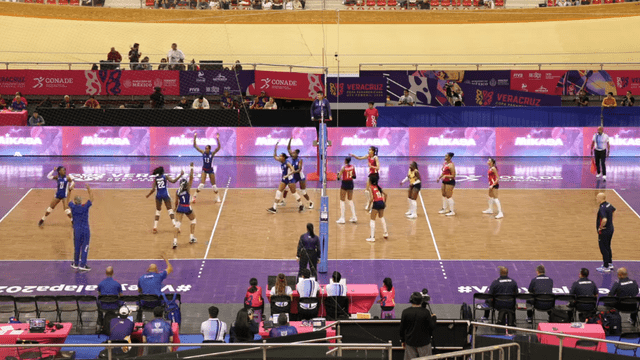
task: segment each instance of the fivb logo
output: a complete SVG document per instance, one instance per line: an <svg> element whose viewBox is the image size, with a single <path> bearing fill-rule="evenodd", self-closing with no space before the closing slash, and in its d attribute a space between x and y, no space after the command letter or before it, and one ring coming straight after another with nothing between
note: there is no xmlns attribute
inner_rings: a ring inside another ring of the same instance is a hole
<svg viewBox="0 0 640 360"><path fill-rule="evenodd" d="M640 146L640 138L623 138L619 136L621 135L615 135L610 139L610 143L611 145L624 146Z"/></svg>
<svg viewBox="0 0 640 360"><path fill-rule="evenodd" d="M278 143L288 143L291 138L282 138L272 137L269 135L265 137L257 137L254 144L256 146L274 146ZM303 140L299 139L291 139L291 146L304 146Z"/></svg>
<svg viewBox="0 0 640 360"><path fill-rule="evenodd" d="M530 134L525 137L517 137L515 141L515 146L563 146L564 144L561 138L532 138Z"/></svg>
<svg viewBox="0 0 640 360"><path fill-rule="evenodd" d="M353 137L343 137L341 144L343 146L388 146L390 145L389 141L385 138L380 139L378 138L361 138L356 135L351 136Z"/></svg>
<svg viewBox="0 0 640 360"><path fill-rule="evenodd" d="M169 142L169 146L193 146L193 137L187 137L183 134L184 135L170 137ZM200 146L217 146L216 138L196 138L196 144Z"/></svg>
<svg viewBox="0 0 640 360"><path fill-rule="evenodd" d="M446 138L442 135L438 137L430 137L428 141L428 146L476 146L476 141L472 138Z"/></svg>
<svg viewBox="0 0 640 360"><path fill-rule="evenodd" d="M4 137L0 137L0 145L42 145L42 140L38 137L11 137L11 135L7 133Z"/></svg>
<svg viewBox="0 0 640 360"><path fill-rule="evenodd" d="M93 136L84 136L82 139L81 145L86 146L130 146L129 138L111 137L98 137L98 134L94 134Z"/></svg>

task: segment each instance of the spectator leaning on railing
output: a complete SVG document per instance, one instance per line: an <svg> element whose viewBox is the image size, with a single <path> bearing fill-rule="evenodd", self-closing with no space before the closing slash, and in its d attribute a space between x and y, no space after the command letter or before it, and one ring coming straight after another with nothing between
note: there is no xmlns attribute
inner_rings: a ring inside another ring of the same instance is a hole
<svg viewBox="0 0 640 360"><path fill-rule="evenodd" d="M128 56L130 64L130 68L133 70L137 70L136 68L142 54L139 50L139 45L138 43L134 43L134 44L130 49Z"/></svg>
<svg viewBox="0 0 640 360"><path fill-rule="evenodd" d="M45 122L42 116L39 115L37 111L34 111L28 121L28 124L31 126L41 126L45 125Z"/></svg>
<svg viewBox="0 0 640 360"><path fill-rule="evenodd" d="M626 95L625 96L622 100L621 102L621 106L629 106L629 107L633 106L635 102L635 98L632 95L631 91L627 91Z"/></svg>
<svg viewBox="0 0 640 360"><path fill-rule="evenodd" d="M110 52L108 53L107 57L107 61L120 63L122 61L122 57L120 53L113 47L112 47Z"/></svg>
<svg viewBox="0 0 640 360"><path fill-rule="evenodd" d="M180 63L181 61L184 62L185 58L185 56L183 52L177 48L177 44L173 43L171 46L171 50L168 52L167 56L167 60L170 65L176 65Z"/></svg>
<svg viewBox="0 0 640 360"><path fill-rule="evenodd" d="M60 108L73 109L75 108L75 105L71 101L69 95L65 95L63 101L58 104L60 105L58 105Z"/></svg>
<svg viewBox="0 0 640 360"><path fill-rule="evenodd" d="M98 101L96 100L94 95L90 95L89 99L84 103L84 107L94 109L100 109L100 105Z"/></svg>
<svg viewBox="0 0 640 360"><path fill-rule="evenodd" d="M210 107L209 103L207 99L205 99L203 95L200 95L199 97L195 99L192 105L192 108L195 109L209 109Z"/></svg>
<svg viewBox="0 0 640 360"><path fill-rule="evenodd" d="M4 99L0 93L0 110L3 110L7 108L7 104L5 100Z"/></svg>
<svg viewBox="0 0 640 360"><path fill-rule="evenodd" d="M614 97L612 92L610 92L606 95L608 96L604 99L603 98L602 107L612 108L617 107L617 103Z"/></svg>

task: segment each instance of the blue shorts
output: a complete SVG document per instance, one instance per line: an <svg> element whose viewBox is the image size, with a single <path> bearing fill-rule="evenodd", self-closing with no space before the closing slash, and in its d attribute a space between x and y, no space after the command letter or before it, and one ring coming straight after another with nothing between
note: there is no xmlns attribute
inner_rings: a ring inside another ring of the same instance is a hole
<svg viewBox="0 0 640 360"><path fill-rule="evenodd" d="M190 206L188 207L186 207L178 206L176 212L181 213L188 215L192 213L192 210Z"/></svg>
<svg viewBox="0 0 640 360"><path fill-rule="evenodd" d="M386 206L385 202L383 201L374 201L372 207L372 209L379 210L384 210Z"/></svg>
<svg viewBox="0 0 640 360"><path fill-rule="evenodd" d="M156 194L156 200L165 201L171 201L171 197L169 195L161 196L157 196Z"/></svg>
<svg viewBox="0 0 640 360"><path fill-rule="evenodd" d="M289 177L286 178L280 181L286 185L293 184L296 182L294 180L289 178Z"/></svg>
<svg viewBox="0 0 640 360"><path fill-rule="evenodd" d="M341 189L343 190L347 190L347 191L355 189L354 188L354 184L353 180L342 180Z"/></svg>
<svg viewBox="0 0 640 360"><path fill-rule="evenodd" d="M55 194L55 198L60 200L65 199L67 198L67 194L63 191L57 191Z"/></svg>
<svg viewBox="0 0 640 360"><path fill-rule="evenodd" d="M421 189L421 183L417 183L417 184L410 185L410 188L408 189L413 190L420 191Z"/></svg>
<svg viewBox="0 0 640 360"><path fill-rule="evenodd" d="M293 183L296 183L307 180L306 179L306 177L302 179L300 173L297 173L293 175Z"/></svg>
<svg viewBox="0 0 640 360"><path fill-rule="evenodd" d="M205 168L203 167L202 169L203 173L209 174L213 174L214 173L214 169L212 168Z"/></svg>

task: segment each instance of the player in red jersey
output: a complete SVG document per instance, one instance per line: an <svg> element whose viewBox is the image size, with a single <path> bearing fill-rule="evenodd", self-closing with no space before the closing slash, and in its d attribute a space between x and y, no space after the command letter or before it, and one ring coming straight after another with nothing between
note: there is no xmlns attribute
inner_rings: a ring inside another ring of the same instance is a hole
<svg viewBox="0 0 640 360"><path fill-rule="evenodd" d="M455 166L452 160L454 153L448 152L445 156L445 161L442 168L442 173L436 182L442 180L442 188L441 186L442 194L443 206L439 213L448 216L455 216L454 201L452 197L455 184L455 177L456 175Z"/></svg>
<svg viewBox="0 0 640 360"><path fill-rule="evenodd" d="M367 238L366 241L373 242L375 241L375 223L376 215L379 217L383 226L383 236L386 240L388 236L386 221L384 218L384 210L386 207L387 195L378 185L377 180L371 180L370 189L371 195L371 199L370 208L372 209L371 213L370 228L371 234L370 238Z"/></svg>
<svg viewBox="0 0 640 360"><path fill-rule="evenodd" d="M370 102L368 103L369 107L365 110L364 114L366 121L366 127L377 127L377 120L379 116L378 110L374 108L374 102Z"/></svg>
<svg viewBox="0 0 640 360"><path fill-rule="evenodd" d="M370 193L369 189L371 184L375 181L376 185L379 180L379 171L380 167L378 155L378 148L373 146L369 147L368 156L358 156L350 154L351 157L354 157L359 160L367 159L368 161L369 172L367 186L365 190L365 194L366 200L365 210L370 211L369 205L371 202Z"/></svg>
<svg viewBox="0 0 640 360"><path fill-rule="evenodd" d="M380 300L378 301L381 306L381 319L395 319L395 289L393 286L391 278L386 277L383 281L383 286L379 290Z"/></svg>
<svg viewBox="0 0 640 360"><path fill-rule="evenodd" d="M349 221L356 224L357 220L355 209L355 206L352 199L354 186L353 180L356 179L355 167L350 164L351 160L351 157L346 157L344 161L344 165L341 169L338 175L338 180L342 180L340 194L340 207L341 215L337 222L339 224L345 224L345 198L348 198L351 212L352 215Z"/></svg>
<svg viewBox="0 0 640 360"><path fill-rule="evenodd" d="M488 192L489 198L488 202L489 206L487 210L483 211L484 214L493 214L493 204L495 203L498 213L495 217L496 219L500 219L504 217L498 197L499 181L499 177L495 159L489 157L487 164L489 167L488 174L489 184L489 188Z"/></svg>

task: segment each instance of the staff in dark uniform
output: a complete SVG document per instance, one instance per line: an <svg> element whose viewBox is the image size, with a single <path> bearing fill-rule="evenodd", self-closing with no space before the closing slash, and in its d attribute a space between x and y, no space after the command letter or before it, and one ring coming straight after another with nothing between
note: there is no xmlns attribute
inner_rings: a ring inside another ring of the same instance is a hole
<svg viewBox="0 0 640 360"><path fill-rule="evenodd" d="M581 268L579 275L579 279L572 284L569 294L574 295L578 297L590 296L597 297L598 293L598 289L594 282L588 278L589 274L589 270L586 268ZM585 304L575 303L569 305L573 307L579 312L585 312L593 310L593 306Z"/></svg>
<svg viewBox="0 0 640 360"><path fill-rule="evenodd" d="M638 295L639 289L637 282L628 278L628 272L626 268L623 267L618 269L617 274L618 278L618 282L614 283L610 291L609 296L615 296L619 298L630 297L635 297ZM636 305L631 306L627 306L624 304L619 304L620 310L637 310L630 314L630 320L631 324L635 327L637 320L638 314Z"/></svg>
<svg viewBox="0 0 640 360"><path fill-rule="evenodd" d="M612 257L611 242L614 231L614 226L612 220L613 214L616 210L615 207L606 201L606 195L600 192L597 196L597 200L600 205L598 210L596 224L598 235L599 248L603 257L603 265L595 270L600 272L607 273L611 271L614 267L612 263Z"/></svg>
<svg viewBox="0 0 640 360"><path fill-rule="evenodd" d="M321 255L321 247L319 238L314 234L314 227L312 223L308 223L307 228L308 232L300 236L300 237L297 249L297 260L299 263L299 270L298 277L300 277L301 271L307 268L307 264L309 264L309 268L311 272L311 277L317 277L316 266L320 261Z"/></svg>
<svg viewBox="0 0 640 360"><path fill-rule="evenodd" d="M531 280L528 290L529 293L534 295L545 294L553 294L553 281L550 277L546 276L546 271L544 265L538 265L536 268L536 272L537 276ZM541 309L546 309L550 310L553 306L553 302L536 301L536 306ZM530 323L532 322L533 310L527 310L527 322ZM532 304L535 302L531 301L530 303Z"/></svg>
<svg viewBox="0 0 640 360"><path fill-rule="evenodd" d="M488 293L495 296L498 295L518 295L518 287L516 281L508 277L508 268L499 265L498 270L499 268L500 277L492 282L489 289ZM496 301L494 305L496 310L507 309L515 309L515 302L500 302ZM486 320L489 316L491 310L485 310L484 316L481 320ZM489 305L491 305L489 299L488 301Z"/></svg>

